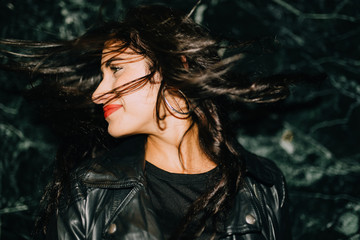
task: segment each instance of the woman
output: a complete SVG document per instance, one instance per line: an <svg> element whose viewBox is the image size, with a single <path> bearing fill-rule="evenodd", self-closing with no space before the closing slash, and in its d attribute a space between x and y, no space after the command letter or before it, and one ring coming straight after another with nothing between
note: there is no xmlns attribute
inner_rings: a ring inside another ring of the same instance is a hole
<svg viewBox="0 0 360 240"><path fill-rule="evenodd" d="M4 45L30 48L31 54L20 56L7 51L7 59L23 63L14 67L14 63L2 64L7 68L23 71L29 71L52 80L34 89L56 89L57 95L63 97L62 105L71 110L76 105L74 115L64 110L63 115L71 116L78 124L72 126L78 137L60 148L54 181L50 184L44 196L45 208L37 226L43 226L47 239L291 239L287 216L287 197L283 175L272 162L254 155L242 149L235 139L235 131L228 126L226 106L235 102L272 102L283 98L288 94L287 83L280 81L274 82L258 79L250 81L244 78L233 78L230 74L230 67L242 58L241 53L221 60L218 54L220 45L200 26L193 22L189 16L163 6L141 6L130 11L123 21L106 24L73 41L51 44L9 41L3 41ZM91 101L102 106L109 134L116 139L115 146L100 136L93 125L84 124L96 111L79 111L86 105L78 100L95 89ZM98 68L102 76L98 82Z"/></svg>

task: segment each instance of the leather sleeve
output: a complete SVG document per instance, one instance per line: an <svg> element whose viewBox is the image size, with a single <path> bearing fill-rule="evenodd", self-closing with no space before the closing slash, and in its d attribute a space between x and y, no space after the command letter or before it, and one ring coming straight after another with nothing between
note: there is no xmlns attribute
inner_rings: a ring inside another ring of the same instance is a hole
<svg viewBox="0 0 360 240"><path fill-rule="evenodd" d="M268 216L269 230L270 235L274 235L269 239L280 240L292 240L291 223L289 215L289 202L287 188L285 179L283 175L280 170L274 169L278 171L276 171L274 175L275 183L272 187L267 189L263 187L264 195L264 205L266 205L265 211L266 211Z"/></svg>
<svg viewBox="0 0 360 240"><path fill-rule="evenodd" d="M281 170L277 167L275 163L267 159L257 157L258 162L254 159L252 159L253 168L251 173L252 179L250 177L252 189L261 206L262 212L262 233L265 238L271 240L292 240L291 231L291 222L289 216L289 201L287 188L285 178Z"/></svg>
<svg viewBox="0 0 360 240"><path fill-rule="evenodd" d="M63 210L59 211L56 222L58 240L77 240L86 239L85 226L84 227L85 212L86 200L81 200L72 204Z"/></svg>

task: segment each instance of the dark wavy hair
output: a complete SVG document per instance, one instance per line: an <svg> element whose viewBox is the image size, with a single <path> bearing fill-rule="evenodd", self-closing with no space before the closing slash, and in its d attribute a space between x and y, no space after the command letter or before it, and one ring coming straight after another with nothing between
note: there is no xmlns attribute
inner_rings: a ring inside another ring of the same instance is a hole
<svg viewBox="0 0 360 240"><path fill-rule="evenodd" d="M242 58L246 44L238 45L238 53L222 59L218 53L219 49L226 47L211 36L207 30L193 21L189 15L183 14L168 7L151 5L137 7L131 10L122 21L105 23L89 31L77 39L52 43L11 40L1 40L1 45L7 47L1 50L2 69L29 72L36 78L46 79L32 89L29 95L48 100L41 102L47 119L51 119L55 129L62 133L64 141L57 154L53 180L47 187L42 200L43 207L37 226L45 232L47 223L58 207L59 199L69 188L69 173L83 160L95 157L106 149L111 148L118 140L111 139L106 133L106 126L97 107L91 101L90 96L101 80L101 54L105 44L111 42L115 44L119 52L129 48L149 60L150 73L142 78L134 80L128 84L112 90L111 94L117 97L133 92L152 80L153 75L158 72L163 76L158 96L156 108L158 123L165 117L159 115L159 109L164 102L161 93L165 86L182 91L188 100L192 126L197 125L201 148L212 161L218 165L221 175L215 186L197 199L190 207L182 223L172 237L178 239L190 239L200 236L206 226L211 225L215 235L221 228L243 178L245 168L239 144L234 137L234 131L229 129L226 105L233 102L274 102L287 97L289 81L281 77L269 79L263 78L249 78L242 75L234 75L231 71ZM21 50L21 54L11 48Z"/></svg>

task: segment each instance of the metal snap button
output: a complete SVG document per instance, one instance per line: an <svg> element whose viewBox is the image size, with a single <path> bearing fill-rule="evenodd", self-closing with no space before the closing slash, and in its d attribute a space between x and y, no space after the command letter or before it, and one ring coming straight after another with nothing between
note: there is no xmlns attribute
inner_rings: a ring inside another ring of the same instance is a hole
<svg viewBox="0 0 360 240"><path fill-rule="evenodd" d="M256 221L255 217L250 214L246 215L245 219L246 223L251 224L251 225L255 223Z"/></svg>
<svg viewBox="0 0 360 240"><path fill-rule="evenodd" d="M112 223L108 228L107 232L110 234L111 234L115 233L117 229L116 224Z"/></svg>

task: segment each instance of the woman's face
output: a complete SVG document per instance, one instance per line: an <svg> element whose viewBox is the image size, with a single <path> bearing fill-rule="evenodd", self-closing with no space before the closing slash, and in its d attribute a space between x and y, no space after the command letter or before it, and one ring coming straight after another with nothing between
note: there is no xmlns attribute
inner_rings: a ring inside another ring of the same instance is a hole
<svg viewBox="0 0 360 240"><path fill-rule="evenodd" d="M155 112L157 96L160 85L159 73L155 74L154 79L151 84L148 80L144 86L137 90L120 96L120 97L109 100L114 97L114 93L102 95L118 87L121 92L121 86L134 80L141 78L150 73L147 60L142 56L134 53L132 50L128 49L121 53L113 51L117 48L113 45L111 45L103 50L101 65L101 69L103 74L103 79L93 94L93 101L98 104L103 104L104 116L108 124L108 133L114 137L119 137L127 135L140 134L150 134L155 133L158 129Z"/></svg>

